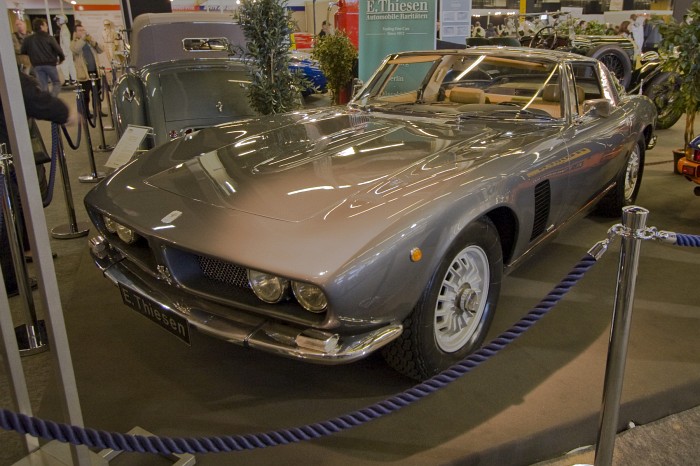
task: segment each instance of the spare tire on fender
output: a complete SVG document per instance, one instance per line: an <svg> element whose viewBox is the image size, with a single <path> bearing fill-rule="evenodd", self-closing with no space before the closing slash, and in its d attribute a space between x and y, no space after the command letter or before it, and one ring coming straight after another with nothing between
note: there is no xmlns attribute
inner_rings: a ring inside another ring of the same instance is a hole
<svg viewBox="0 0 700 466"><path fill-rule="evenodd" d="M623 87L627 89L630 84L632 75L632 63L630 58L623 49L613 44L602 44L590 50L587 54L590 57L597 59L607 66L610 72L616 76Z"/></svg>

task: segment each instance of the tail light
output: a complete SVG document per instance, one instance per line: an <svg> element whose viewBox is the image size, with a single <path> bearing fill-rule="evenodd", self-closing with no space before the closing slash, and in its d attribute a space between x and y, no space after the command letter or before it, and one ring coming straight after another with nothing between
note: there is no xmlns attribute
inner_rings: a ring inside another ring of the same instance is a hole
<svg viewBox="0 0 700 466"><path fill-rule="evenodd" d="M692 159L695 163L696 162L700 163L700 149L693 149Z"/></svg>

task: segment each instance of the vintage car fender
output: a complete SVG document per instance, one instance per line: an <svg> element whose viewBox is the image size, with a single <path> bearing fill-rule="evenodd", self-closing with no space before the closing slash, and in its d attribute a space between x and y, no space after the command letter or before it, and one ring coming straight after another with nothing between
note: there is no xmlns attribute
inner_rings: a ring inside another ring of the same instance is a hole
<svg viewBox="0 0 700 466"><path fill-rule="evenodd" d="M123 134L129 124L136 125L147 125L146 112L146 103L142 81L135 75L128 73L121 76L114 87L113 95L115 115L118 134Z"/></svg>

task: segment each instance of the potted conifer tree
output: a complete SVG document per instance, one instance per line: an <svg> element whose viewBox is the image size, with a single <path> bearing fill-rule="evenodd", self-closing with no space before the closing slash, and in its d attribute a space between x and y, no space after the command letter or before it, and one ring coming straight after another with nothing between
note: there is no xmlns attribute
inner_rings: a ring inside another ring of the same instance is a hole
<svg viewBox="0 0 700 466"><path fill-rule="evenodd" d="M291 72L289 68L290 57L289 38L292 31L290 14L287 8L287 0L242 0L238 11L240 23L247 41L247 49L243 52L250 69L252 80L248 95L252 107L261 114L274 114L290 111L301 106L300 91L306 84L303 77Z"/></svg>

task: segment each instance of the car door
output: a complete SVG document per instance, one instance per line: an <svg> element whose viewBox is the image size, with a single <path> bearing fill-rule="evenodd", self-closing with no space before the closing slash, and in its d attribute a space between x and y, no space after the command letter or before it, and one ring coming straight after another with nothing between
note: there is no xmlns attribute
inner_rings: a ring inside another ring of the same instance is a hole
<svg viewBox="0 0 700 466"><path fill-rule="evenodd" d="M578 62L574 61L569 64L569 82L568 91L572 97L570 109L572 117L566 136L568 143L570 159L569 187L567 201L573 213L594 199L614 180L624 165L625 159L633 142L631 128L632 120L620 104L618 95L612 83L612 78L606 68L596 62L586 60ZM584 102L603 98L610 103L610 114L594 110L584 113Z"/></svg>

